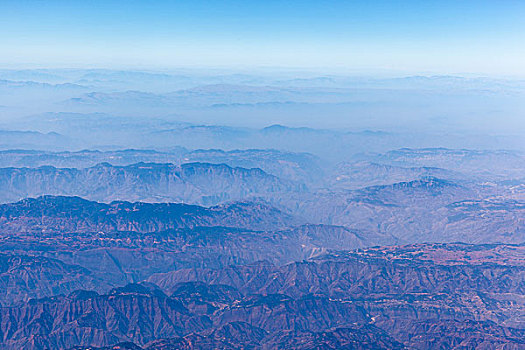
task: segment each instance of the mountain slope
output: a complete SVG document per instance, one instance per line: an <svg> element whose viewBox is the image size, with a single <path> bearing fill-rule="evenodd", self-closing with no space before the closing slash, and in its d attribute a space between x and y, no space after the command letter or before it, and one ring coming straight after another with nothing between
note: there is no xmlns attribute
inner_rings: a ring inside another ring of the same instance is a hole
<svg viewBox="0 0 525 350"><path fill-rule="evenodd" d="M278 229L292 226L302 221L262 202L234 202L208 208L199 206L175 203L147 203L113 202L109 204L88 201L78 197L44 196L34 199L26 199L16 203L0 205L0 230L1 234L28 232L52 233L67 232L115 232L122 231L146 233L162 231L179 228L190 228L198 226L224 226L251 229Z"/></svg>
<svg viewBox="0 0 525 350"><path fill-rule="evenodd" d="M119 343L122 349L204 349L214 346L227 349L251 348L256 349L316 349L320 346L365 349L413 349L472 348L519 349L524 346L523 300L525 271L522 246L501 245L428 244L364 249L352 252L334 252L301 262L278 267L264 262L243 266L232 266L221 269L193 269L155 276L149 280L160 283L162 290L152 283L132 284L103 293L76 291L66 296L35 300L16 308L0 307L1 347L6 349L31 348L70 348L107 347Z"/></svg>

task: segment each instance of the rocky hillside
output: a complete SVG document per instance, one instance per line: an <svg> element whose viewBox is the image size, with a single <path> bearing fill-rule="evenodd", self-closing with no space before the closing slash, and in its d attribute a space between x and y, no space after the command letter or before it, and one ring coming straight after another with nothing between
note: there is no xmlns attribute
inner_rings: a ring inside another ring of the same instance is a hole
<svg viewBox="0 0 525 350"><path fill-rule="evenodd" d="M32 348L63 348L86 349L94 346L105 349L203 349L214 347L229 349L251 348L256 349L316 349L320 347L367 349L415 349L470 348L519 349L524 347L523 299L525 271L523 246L503 245L428 244L357 250L353 252L331 252L303 262L277 266L266 262L215 269L193 269L155 275L146 282L113 289L103 293L81 290L65 295L33 300L21 307L0 307L2 349Z"/></svg>
<svg viewBox="0 0 525 350"><path fill-rule="evenodd" d="M141 281L155 273L172 271L186 268L207 267L217 268L266 260L279 265L316 256L329 249L354 249L379 242L380 238L371 233L361 232L337 226L306 224L302 219L292 216L261 202L240 202L208 208L181 204L154 204L119 202L108 204L93 202L74 197L59 197L48 196L0 206L0 248L8 262L2 273L6 293L0 296L0 303L7 305L18 304L31 298L67 294L78 288L101 290ZM20 256L31 255L20 261Z"/></svg>

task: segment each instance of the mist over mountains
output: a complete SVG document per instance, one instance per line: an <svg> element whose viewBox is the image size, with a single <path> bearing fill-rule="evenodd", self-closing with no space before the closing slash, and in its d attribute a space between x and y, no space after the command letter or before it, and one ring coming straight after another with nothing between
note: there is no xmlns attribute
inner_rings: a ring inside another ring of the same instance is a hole
<svg viewBox="0 0 525 350"><path fill-rule="evenodd" d="M105 147L127 148L164 147L169 143L192 148L263 148L272 143L274 148L329 154L337 147L358 147L363 143L380 151L404 147L494 148L523 149L521 125L525 87L524 81L446 76L385 78L352 76L316 76L311 73L263 73L241 74L225 71L216 74L201 71L157 72L58 69L54 70L0 70L0 111L3 122L0 128L7 131L57 132L67 138L54 143L58 149ZM333 145L331 149L323 149L326 139L343 138L344 142ZM393 133L383 141L365 130ZM305 137L311 139L299 150L297 140ZM275 124L286 125L292 129L265 128ZM35 146L41 141L33 140ZM25 148L22 142L17 147ZM108 127L115 133L108 133Z"/></svg>
<svg viewBox="0 0 525 350"><path fill-rule="evenodd" d="M525 83L519 80L447 76L365 77L278 71L235 72L223 70L132 71L101 69L2 69L0 77L0 349L126 349L131 350L222 349L525 349L525 138L523 124Z"/></svg>

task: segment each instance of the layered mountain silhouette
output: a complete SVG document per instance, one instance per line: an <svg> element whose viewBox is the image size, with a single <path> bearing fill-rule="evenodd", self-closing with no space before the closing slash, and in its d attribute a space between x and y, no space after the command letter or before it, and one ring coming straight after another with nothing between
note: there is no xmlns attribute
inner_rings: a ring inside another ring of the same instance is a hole
<svg viewBox="0 0 525 350"><path fill-rule="evenodd" d="M126 166L112 166L106 162L93 167L84 169L47 167L31 168L0 168L0 188L2 188L2 202L9 202L28 197L36 197L45 194L82 196L89 199L106 201L119 200L166 202L187 202L195 204L213 205L222 202L266 195L270 193L283 193L305 190L303 185L280 179L259 169L232 168L226 165L199 163L189 163L178 166L170 164L142 163Z"/></svg>
<svg viewBox="0 0 525 350"><path fill-rule="evenodd" d="M520 349L525 347L523 322L524 268L524 216L523 191L518 173L507 162L503 178L496 170L474 171L475 165L496 153L457 153L458 172L439 157L454 157L449 150L402 150L386 155L367 155L369 159L328 165L310 155L258 150L232 151L179 149L166 152L132 150L95 152L48 152L8 151L0 153L1 164L14 166L0 169L0 279L0 348L5 349L268 349ZM274 134L288 131L276 127L264 132ZM39 164L45 154L53 166ZM162 163L142 162L149 157Z"/></svg>

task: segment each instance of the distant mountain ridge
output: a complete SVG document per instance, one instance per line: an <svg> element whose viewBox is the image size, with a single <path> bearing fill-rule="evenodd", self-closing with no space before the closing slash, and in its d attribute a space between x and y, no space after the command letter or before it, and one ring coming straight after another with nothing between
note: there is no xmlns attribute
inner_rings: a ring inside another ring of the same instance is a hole
<svg viewBox="0 0 525 350"><path fill-rule="evenodd" d="M435 167L419 166L404 167L378 163L364 161L360 162L346 162L337 164L330 177L327 185L334 189L354 189L378 185L384 185L402 182L406 182L429 177L459 181L473 181L478 180L459 172L447 169Z"/></svg>
<svg viewBox="0 0 525 350"><path fill-rule="evenodd" d="M42 166L53 166L59 168L83 168L92 167L100 163L109 163L115 166L126 166L142 162L149 163L171 163L178 165L185 163L200 163L225 164L233 168L239 167L244 168L260 168L265 172L283 179L295 181L301 183L317 182L323 175L322 163L319 158L307 153L301 153L285 152L272 149L253 149L239 150L203 149L189 150L182 147L174 147L168 150L163 151L143 149L129 149L110 151L86 150L71 152L52 152L16 149L0 151L0 167L20 168L25 167L34 168Z"/></svg>
<svg viewBox="0 0 525 350"><path fill-rule="evenodd" d="M232 168L224 164L188 163L177 166L172 164L140 163L124 166L115 166L108 163L102 163L92 167L83 169L67 168L57 168L50 166L44 166L37 168L0 168L0 202L10 202L29 197L37 197L43 195L58 195L79 196L94 200L109 202L115 200L122 200L160 202L181 202L206 205L213 205L223 202L267 195L274 193L300 192L305 190L305 186L294 182L280 179L259 169Z"/></svg>

